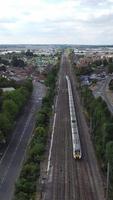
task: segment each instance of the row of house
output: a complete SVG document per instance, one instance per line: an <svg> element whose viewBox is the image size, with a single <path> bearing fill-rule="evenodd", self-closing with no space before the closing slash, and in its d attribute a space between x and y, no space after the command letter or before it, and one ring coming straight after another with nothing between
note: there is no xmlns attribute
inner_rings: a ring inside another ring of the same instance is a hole
<svg viewBox="0 0 113 200"><path fill-rule="evenodd" d="M102 64L105 59L109 62L109 59L112 58L113 60L113 53L108 54L106 53L88 53L90 54L87 53L85 54L78 59L76 59L76 53L75 55L75 59L76 67L80 68L87 67L91 64L95 62L96 61L102 61Z"/></svg>

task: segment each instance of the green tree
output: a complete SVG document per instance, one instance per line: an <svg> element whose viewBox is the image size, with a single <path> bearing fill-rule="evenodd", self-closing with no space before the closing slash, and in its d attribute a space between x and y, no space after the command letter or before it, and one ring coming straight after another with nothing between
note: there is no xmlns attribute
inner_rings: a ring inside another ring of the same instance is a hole
<svg viewBox="0 0 113 200"><path fill-rule="evenodd" d="M21 177L26 177L30 179L36 179L37 174L39 174L39 169L38 171L37 165L36 165L32 163L26 163L24 166L23 170L22 171Z"/></svg>
<svg viewBox="0 0 113 200"><path fill-rule="evenodd" d="M106 162L109 162L109 199L112 200L113 198L113 141L111 141L107 143L106 146Z"/></svg>
<svg viewBox="0 0 113 200"><path fill-rule="evenodd" d="M10 121L6 113L0 113L0 129L2 133L3 135L4 133L5 138L8 134L8 133L11 129L12 125L12 121Z"/></svg>
<svg viewBox="0 0 113 200"><path fill-rule="evenodd" d="M16 187L16 193L18 193L20 191L28 194L28 198L29 196L29 194L35 191L35 186L36 188L35 184L34 184L31 182L30 182L24 178L22 178L17 182Z"/></svg>
<svg viewBox="0 0 113 200"><path fill-rule="evenodd" d="M28 193L22 192L24 191L19 191L19 193L17 193L14 199L15 200L28 200L29 198L29 197Z"/></svg>
<svg viewBox="0 0 113 200"><path fill-rule="evenodd" d="M46 141L47 132L46 134L47 130L43 127L38 127L35 129L35 133L37 136L37 140L41 142L41 143L45 143Z"/></svg>
<svg viewBox="0 0 113 200"><path fill-rule="evenodd" d="M106 146L106 158L107 162L109 162L113 169L113 141L111 141L107 143Z"/></svg>
<svg viewBox="0 0 113 200"><path fill-rule="evenodd" d="M41 156L45 149L44 144L40 142L37 143L31 147L33 148L28 152L31 154L36 154L40 156Z"/></svg>
<svg viewBox="0 0 113 200"><path fill-rule="evenodd" d="M13 56L12 61L11 62L14 67L24 67L25 65L24 61L22 59L18 59L17 56Z"/></svg>
<svg viewBox="0 0 113 200"><path fill-rule="evenodd" d="M3 103L3 111L11 116L12 119L14 119L18 112L18 107L16 103L12 100L5 100Z"/></svg>
<svg viewBox="0 0 113 200"><path fill-rule="evenodd" d="M33 84L31 79L26 79L26 81L24 83L24 87L27 88L28 91L31 92L33 91Z"/></svg>

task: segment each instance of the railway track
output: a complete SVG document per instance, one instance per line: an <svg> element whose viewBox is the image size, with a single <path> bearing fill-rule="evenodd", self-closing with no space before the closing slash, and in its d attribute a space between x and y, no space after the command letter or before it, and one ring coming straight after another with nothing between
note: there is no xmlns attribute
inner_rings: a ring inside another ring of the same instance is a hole
<svg viewBox="0 0 113 200"><path fill-rule="evenodd" d="M53 188L52 193L52 198L53 200L58 199L62 199L64 198L65 188L65 155L65 150L64 146L65 142L65 131L63 127L65 126L65 122L64 118L65 114L65 104L63 105L62 99L64 99L64 92L66 91L61 90L60 92L61 94L58 99L58 104L61 104L62 109L60 111L58 108L57 113L57 118L56 122L58 126L57 127L57 132L55 132L55 139L54 137L55 145L53 142L53 146L56 146L55 151L53 157L53 163L54 167L53 174L54 172L53 183L54 183L52 187ZM62 127L61 125L62 122ZM62 82L61 83L62 85Z"/></svg>
<svg viewBox="0 0 113 200"><path fill-rule="evenodd" d="M86 200L88 199L95 200L99 199L99 200L103 199L104 200L105 198L105 193L103 187L102 180L100 174L98 165L93 147L89 133L89 130L85 121L85 117L84 119L82 108L80 104L80 100L77 89L77 84L75 78L74 79L72 68L69 67L69 74L71 78L73 93L76 110L77 114L79 130L80 131L80 135L82 146L82 152L84 153L83 157L83 161L80 167L83 170L81 171L85 170L84 174L85 175L80 177L84 177L85 181L84 188L86 188L86 190L83 191L86 193L87 193L86 196ZM86 184L87 182L87 177L88 179L89 184ZM70 65L69 61L68 63L68 67ZM85 199L85 197L83 197L83 200ZM89 188L90 186L90 190L87 189ZM80 200L82 198L81 196ZM85 186L87 185L87 187Z"/></svg>
<svg viewBox="0 0 113 200"><path fill-rule="evenodd" d="M92 199L92 200L94 199L92 195L92 191L90 186L89 188L89 184L90 182L88 177L86 166L85 168L83 160L79 161L73 159L72 155L73 154L69 155L70 161L69 168L71 165L71 172L74 172L74 170L76 170L76 174L74 173L72 175L71 183L72 182L74 186L73 188L72 186L72 190L74 187L74 189L71 194L73 195L72 197L70 196L71 199L85 200ZM70 144L70 152L72 152L72 139L70 136L69 146ZM76 184L76 188L75 185L75 183ZM76 195L75 193L76 190ZM76 183L75 182L76 179ZM70 133L70 130L69 131ZM71 137L71 134L70 135Z"/></svg>
<svg viewBox="0 0 113 200"><path fill-rule="evenodd" d="M72 71L70 69L68 60L64 55L63 59L62 68L60 74L62 78L61 79L59 87L58 98L56 111L56 119L55 128L52 151L51 162L52 174L51 178L51 182L49 182L49 187L46 187L45 195L43 200L104 200L104 194L101 182L101 180L97 177L99 172L97 168L97 164L95 158L94 152L92 149L90 138L86 132L88 132L88 128L85 128L86 124L84 125L83 119L80 108L80 101L76 89L76 84L73 77ZM74 99L75 104L76 108L78 123L79 128L83 154L83 158L79 161L74 159L73 156L72 139L71 128L69 108L67 88L67 83L65 77L67 73L70 76L71 80ZM101 187L98 189L96 188ZM47 184L48 186L48 181ZM99 192L100 189L100 194Z"/></svg>

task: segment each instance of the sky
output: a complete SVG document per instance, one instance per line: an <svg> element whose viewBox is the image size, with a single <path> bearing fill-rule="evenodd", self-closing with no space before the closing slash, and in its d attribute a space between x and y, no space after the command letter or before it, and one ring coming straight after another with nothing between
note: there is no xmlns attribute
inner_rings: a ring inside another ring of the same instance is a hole
<svg viewBox="0 0 113 200"><path fill-rule="evenodd" d="M113 45L113 0L0 0L0 44L92 44L96 45L100 44L104 45L105 44Z"/></svg>

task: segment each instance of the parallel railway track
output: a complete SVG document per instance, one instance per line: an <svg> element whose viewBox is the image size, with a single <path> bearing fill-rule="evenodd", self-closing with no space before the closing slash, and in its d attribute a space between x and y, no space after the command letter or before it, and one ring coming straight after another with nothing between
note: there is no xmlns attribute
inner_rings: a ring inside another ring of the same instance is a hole
<svg viewBox="0 0 113 200"><path fill-rule="evenodd" d="M54 140L52 150L51 165L53 168L52 179L49 187L46 187L44 198L43 200L104 200L104 191L102 187L102 183L98 173L97 167L97 163L95 159L94 151L92 150L90 138L87 133L88 129L84 127L84 122L81 115L80 103L73 76L71 69L70 71L69 63L66 57L64 56L61 70L60 74L62 78L61 79L59 87L57 107L55 113L56 111L56 122L55 127ZM70 76L71 80L74 99L77 115L78 121L78 125L80 133L81 142L83 154L83 158L78 161L73 158L71 129L70 118L68 98L66 78L65 80L66 73ZM93 160L90 159L92 155ZM47 184L48 186L48 181Z"/></svg>

